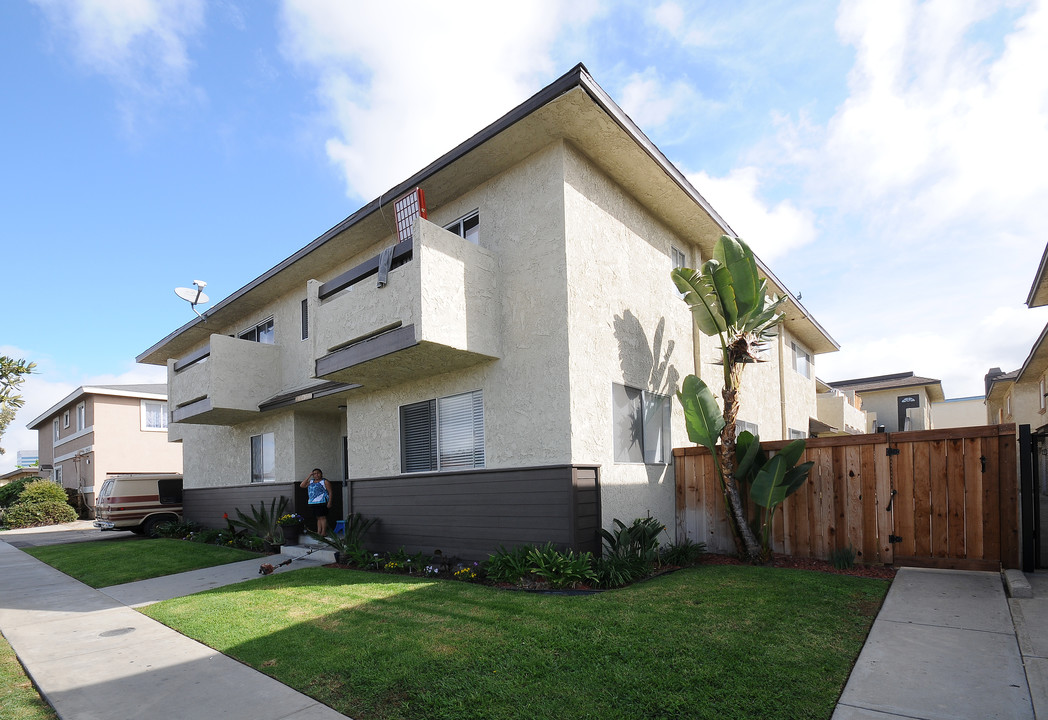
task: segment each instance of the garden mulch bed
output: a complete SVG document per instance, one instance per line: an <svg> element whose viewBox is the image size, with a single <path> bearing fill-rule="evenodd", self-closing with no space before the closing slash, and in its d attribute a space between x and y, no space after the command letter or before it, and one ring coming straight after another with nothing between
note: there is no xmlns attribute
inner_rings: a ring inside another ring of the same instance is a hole
<svg viewBox="0 0 1048 720"><path fill-rule="evenodd" d="M804 558L775 554L769 567L806 570L861 577L892 580L895 576L897 570L892 566L869 564L857 564L847 569L837 569L828 561L812 558ZM746 563L735 556L719 554L704 554L699 564L720 565L741 565Z"/></svg>

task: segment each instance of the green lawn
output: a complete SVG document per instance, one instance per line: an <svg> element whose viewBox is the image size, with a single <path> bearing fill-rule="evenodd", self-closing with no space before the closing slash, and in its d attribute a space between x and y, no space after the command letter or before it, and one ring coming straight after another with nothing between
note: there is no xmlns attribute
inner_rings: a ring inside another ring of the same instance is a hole
<svg viewBox="0 0 1048 720"><path fill-rule="evenodd" d="M98 588L167 575L244 560L261 558L260 554L244 550L173 539L153 539L143 540L115 539L26 548L25 552L92 587Z"/></svg>
<svg viewBox="0 0 1048 720"><path fill-rule="evenodd" d="M56 716L53 710L41 698L24 672L7 640L0 636L0 718L7 720L55 720Z"/></svg>
<svg viewBox="0 0 1048 720"><path fill-rule="evenodd" d="M620 590L587 596L557 596L498 590L484 586L324 568L304 569L148 606L143 612L312 696L357 720L404 718L640 718L781 719L829 718L888 586L888 582L812 572L744 566L699 566Z"/></svg>

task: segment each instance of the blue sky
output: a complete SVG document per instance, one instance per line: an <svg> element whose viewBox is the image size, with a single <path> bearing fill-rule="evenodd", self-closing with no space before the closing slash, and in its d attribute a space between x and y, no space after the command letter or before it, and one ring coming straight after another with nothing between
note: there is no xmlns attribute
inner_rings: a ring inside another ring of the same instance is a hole
<svg viewBox="0 0 1048 720"><path fill-rule="evenodd" d="M905 371L942 379L947 398L979 394L988 367L1019 368L1048 316L1023 304L1047 238L1042 225L1048 200L1048 12L1045 2L966 0L679 2L386 3L206 0L11 0L0 5L0 93L5 111L0 118L0 234L9 297L0 314L0 353L34 360L39 370L24 386L26 406L4 436L0 472L14 467L14 451L37 446L24 425L81 384L164 381L163 369L135 365L134 357L193 316L171 290L202 278L213 301L225 297L525 99L580 61L801 300L843 348L815 359L817 375L826 380Z"/></svg>

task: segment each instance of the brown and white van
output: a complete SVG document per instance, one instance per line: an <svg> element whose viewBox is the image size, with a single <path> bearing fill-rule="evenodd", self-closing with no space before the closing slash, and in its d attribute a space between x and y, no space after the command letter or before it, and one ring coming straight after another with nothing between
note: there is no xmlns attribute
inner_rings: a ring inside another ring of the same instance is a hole
<svg viewBox="0 0 1048 720"><path fill-rule="evenodd" d="M138 534L154 535L157 526L162 523L182 520L183 477L179 474L128 474L112 476L105 480L96 498L94 526L104 530L129 530Z"/></svg>

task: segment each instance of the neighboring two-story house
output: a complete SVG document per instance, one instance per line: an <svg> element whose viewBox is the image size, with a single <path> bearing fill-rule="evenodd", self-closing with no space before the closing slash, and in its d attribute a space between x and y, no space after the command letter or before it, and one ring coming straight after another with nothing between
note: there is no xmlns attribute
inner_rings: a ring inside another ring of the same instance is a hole
<svg viewBox="0 0 1048 720"><path fill-rule="evenodd" d="M140 384L136 385L82 386L27 424L29 429L38 431L38 474L49 477L65 487L76 491L84 510L90 513L94 506L94 493L108 475L151 472L180 473L182 469L182 446L167 442L167 387L163 384Z"/></svg>
<svg viewBox="0 0 1048 720"><path fill-rule="evenodd" d="M290 496L314 466L336 481L336 517L359 511L380 521L369 541L376 547L399 547L480 557L501 543L546 542L597 551L600 527L651 514L674 528L675 493L671 446L689 443L675 394L684 375L696 373L718 388L722 377L715 340L701 335L668 276L673 266L698 266L711 255L715 240L733 230L580 65L501 118L142 353L138 362L167 365L172 438L185 446L185 508L189 518L217 526L223 514L281 494ZM809 434L817 414L814 358L838 345L762 263L773 291L789 296L784 325L762 363L746 367L739 424L770 440Z"/></svg>

